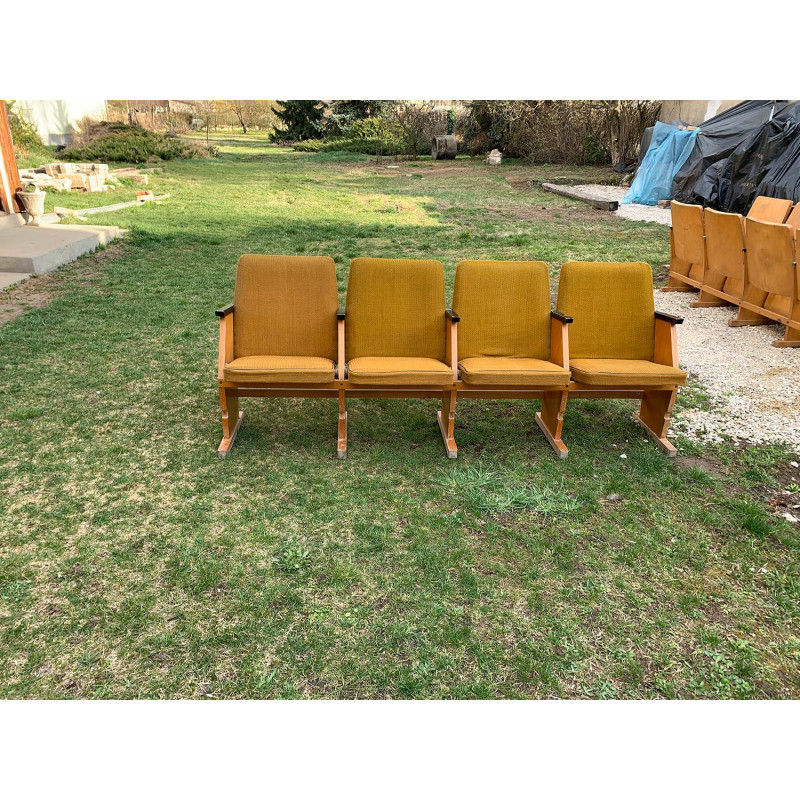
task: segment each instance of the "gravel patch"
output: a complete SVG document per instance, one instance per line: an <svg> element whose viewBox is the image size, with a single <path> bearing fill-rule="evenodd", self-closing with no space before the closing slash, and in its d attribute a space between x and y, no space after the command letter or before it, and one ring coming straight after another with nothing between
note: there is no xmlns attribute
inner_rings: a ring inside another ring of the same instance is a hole
<svg viewBox="0 0 800 800"><path fill-rule="evenodd" d="M689 306L697 297L697 293L664 293L655 291L655 309L684 317L684 323L678 326L678 352L680 366L692 374L688 386L701 386L712 400L712 410L680 409L673 413L671 430L702 441L719 442L728 437L736 441L763 442L781 442L800 447L800 348L774 348L770 342L783 335L784 326L776 325L730 328L727 323L738 311L733 307L694 309Z"/></svg>
<svg viewBox="0 0 800 800"><path fill-rule="evenodd" d="M616 200L621 204L615 214L629 220L655 222L669 226L671 222L671 212L669 208L664 209L657 206L634 204L622 205L622 199L628 191L628 187L589 184L570 187L570 189L584 196L588 199L609 200Z"/></svg>

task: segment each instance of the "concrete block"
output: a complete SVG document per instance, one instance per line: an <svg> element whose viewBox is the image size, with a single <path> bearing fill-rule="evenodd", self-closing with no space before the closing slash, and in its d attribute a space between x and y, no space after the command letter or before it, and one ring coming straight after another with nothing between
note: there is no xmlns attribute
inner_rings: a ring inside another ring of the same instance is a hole
<svg viewBox="0 0 800 800"><path fill-rule="evenodd" d="M106 244L119 235L119 229L113 226L103 226L59 225L26 226L9 229L0 233L0 272L43 274L72 261L80 256L93 251L101 244Z"/></svg>

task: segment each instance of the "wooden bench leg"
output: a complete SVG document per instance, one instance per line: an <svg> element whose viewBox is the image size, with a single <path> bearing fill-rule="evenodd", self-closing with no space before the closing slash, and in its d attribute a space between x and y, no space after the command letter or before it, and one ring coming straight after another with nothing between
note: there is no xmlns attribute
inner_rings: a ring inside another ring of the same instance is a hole
<svg viewBox="0 0 800 800"><path fill-rule="evenodd" d="M457 446L454 437L455 411L457 396L457 391L443 391L442 407L437 415L439 427L442 435L446 450L447 457L453 459L457 458Z"/></svg>
<svg viewBox="0 0 800 800"><path fill-rule="evenodd" d="M733 319L729 320L728 325L732 327L750 326L757 325L775 324L775 321L747 308L740 307L737 316Z"/></svg>
<svg viewBox="0 0 800 800"><path fill-rule="evenodd" d="M337 453L337 458L344 459L347 457L347 414L345 404L345 390L340 388L338 396L338 430Z"/></svg>
<svg viewBox="0 0 800 800"><path fill-rule="evenodd" d="M677 449L666 438L670 422L670 415L673 408L677 394L677 390L668 390L664 391L644 391L640 411L634 418L656 442L661 449L670 457L676 457Z"/></svg>
<svg viewBox="0 0 800 800"><path fill-rule="evenodd" d="M681 280L673 272L669 272L668 281L666 286L662 287L661 292L688 292L697 291L697 289Z"/></svg>
<svg viewBox="0 0 800 800"><path fill-rule="evenodd" d="M233 444L239 429L243 415L239 410L239 399L233 391L229 389L220 388L220 402L222 417L223 437L218 449L218 455L225 458Z"/></svg>
<svg viewBox="0 0 800 800"><path fill-rule="evenodd" d="M698 299L689 305L693 308L716 307L730 305L728 302L708 292L701 289Z"/></svg>
<svg viewBox="0 0 800 800"><path fill-rule="evenodd" d="M773 346L781 348L782 347L800 347L800 330L787 324L784 336L782 339L775 340L772 342Z"/></svg>
<svg viewBox="0 0 800 800"><path fill-rule="evenodd" d="M568 454L568 449L563 442L561 437L563 424L563 415L565 410L568 395L567 391L545 392L542 402L542 410L536 414L535 418L538 425L559 457L564 460Z"/></svg>

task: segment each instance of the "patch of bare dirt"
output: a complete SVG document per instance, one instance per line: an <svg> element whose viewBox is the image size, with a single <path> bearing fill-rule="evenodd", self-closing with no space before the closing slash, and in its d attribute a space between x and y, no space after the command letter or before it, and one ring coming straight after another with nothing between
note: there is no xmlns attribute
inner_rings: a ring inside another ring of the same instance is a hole
<svg viewBox="0 0 800 800"><path fill-rule="evenodd" d="M728 476L722 464L715 460L706 458L690 456L679 456L674 459L675 466L684 470L695 469L699 470L713 477L723 480Z"/></svg>
<svg viewBox="0 0 800 800"><path fill-rule="evenodd" d="M527 190L531 189L532 183L532 179L523 175L515 175L514 174L505 176L507 181L511 187L517 190Z"/></svg>
<svg viewBox="0 0 800 800"><path fill-rule="evenodd" d="M548 221L559 220L566 222L596 222L603 217L607 217L612 213L596 210L585 204L581 204L582 208L563 208L551 206L540 206L533 202L531 205L519 207L487 208L485 212L495 216L508 216L522 220L544 220Z"/></svg>
<svg viewBox="0 0 800 800"><path fill-rule="evenodd" d="M87 285L96 278L104 264L120 256L124 245L122 241L117 240L104 249L44 275L32 277L0 293L0 327L34 309L47 307L53 299L56 291L66 276L78 277L82 285Z"/></svg>

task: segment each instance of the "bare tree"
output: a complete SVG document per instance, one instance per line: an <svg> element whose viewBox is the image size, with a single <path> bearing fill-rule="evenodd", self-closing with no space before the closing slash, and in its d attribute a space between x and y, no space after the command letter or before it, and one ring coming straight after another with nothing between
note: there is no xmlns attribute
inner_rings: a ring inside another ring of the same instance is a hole
<svg viewBox="0 0 800 800"><path fill-rule="evenodd" d="M206 133L207 144L209 141L209 133L211 121L217 107L217 100L194 100L190 103L198 115L202 120Z"/></svg>
<svg viewBox="0 0 800 800"><path fill-rule="evenodd" d="M423 152L429 149L432 136L446 131L447 120L446 114L435 110L435 104L430 101L420 101L418 102L398 102L393 105L390 111L390 117L400 128L407 147L415 160Z"/></svg>

